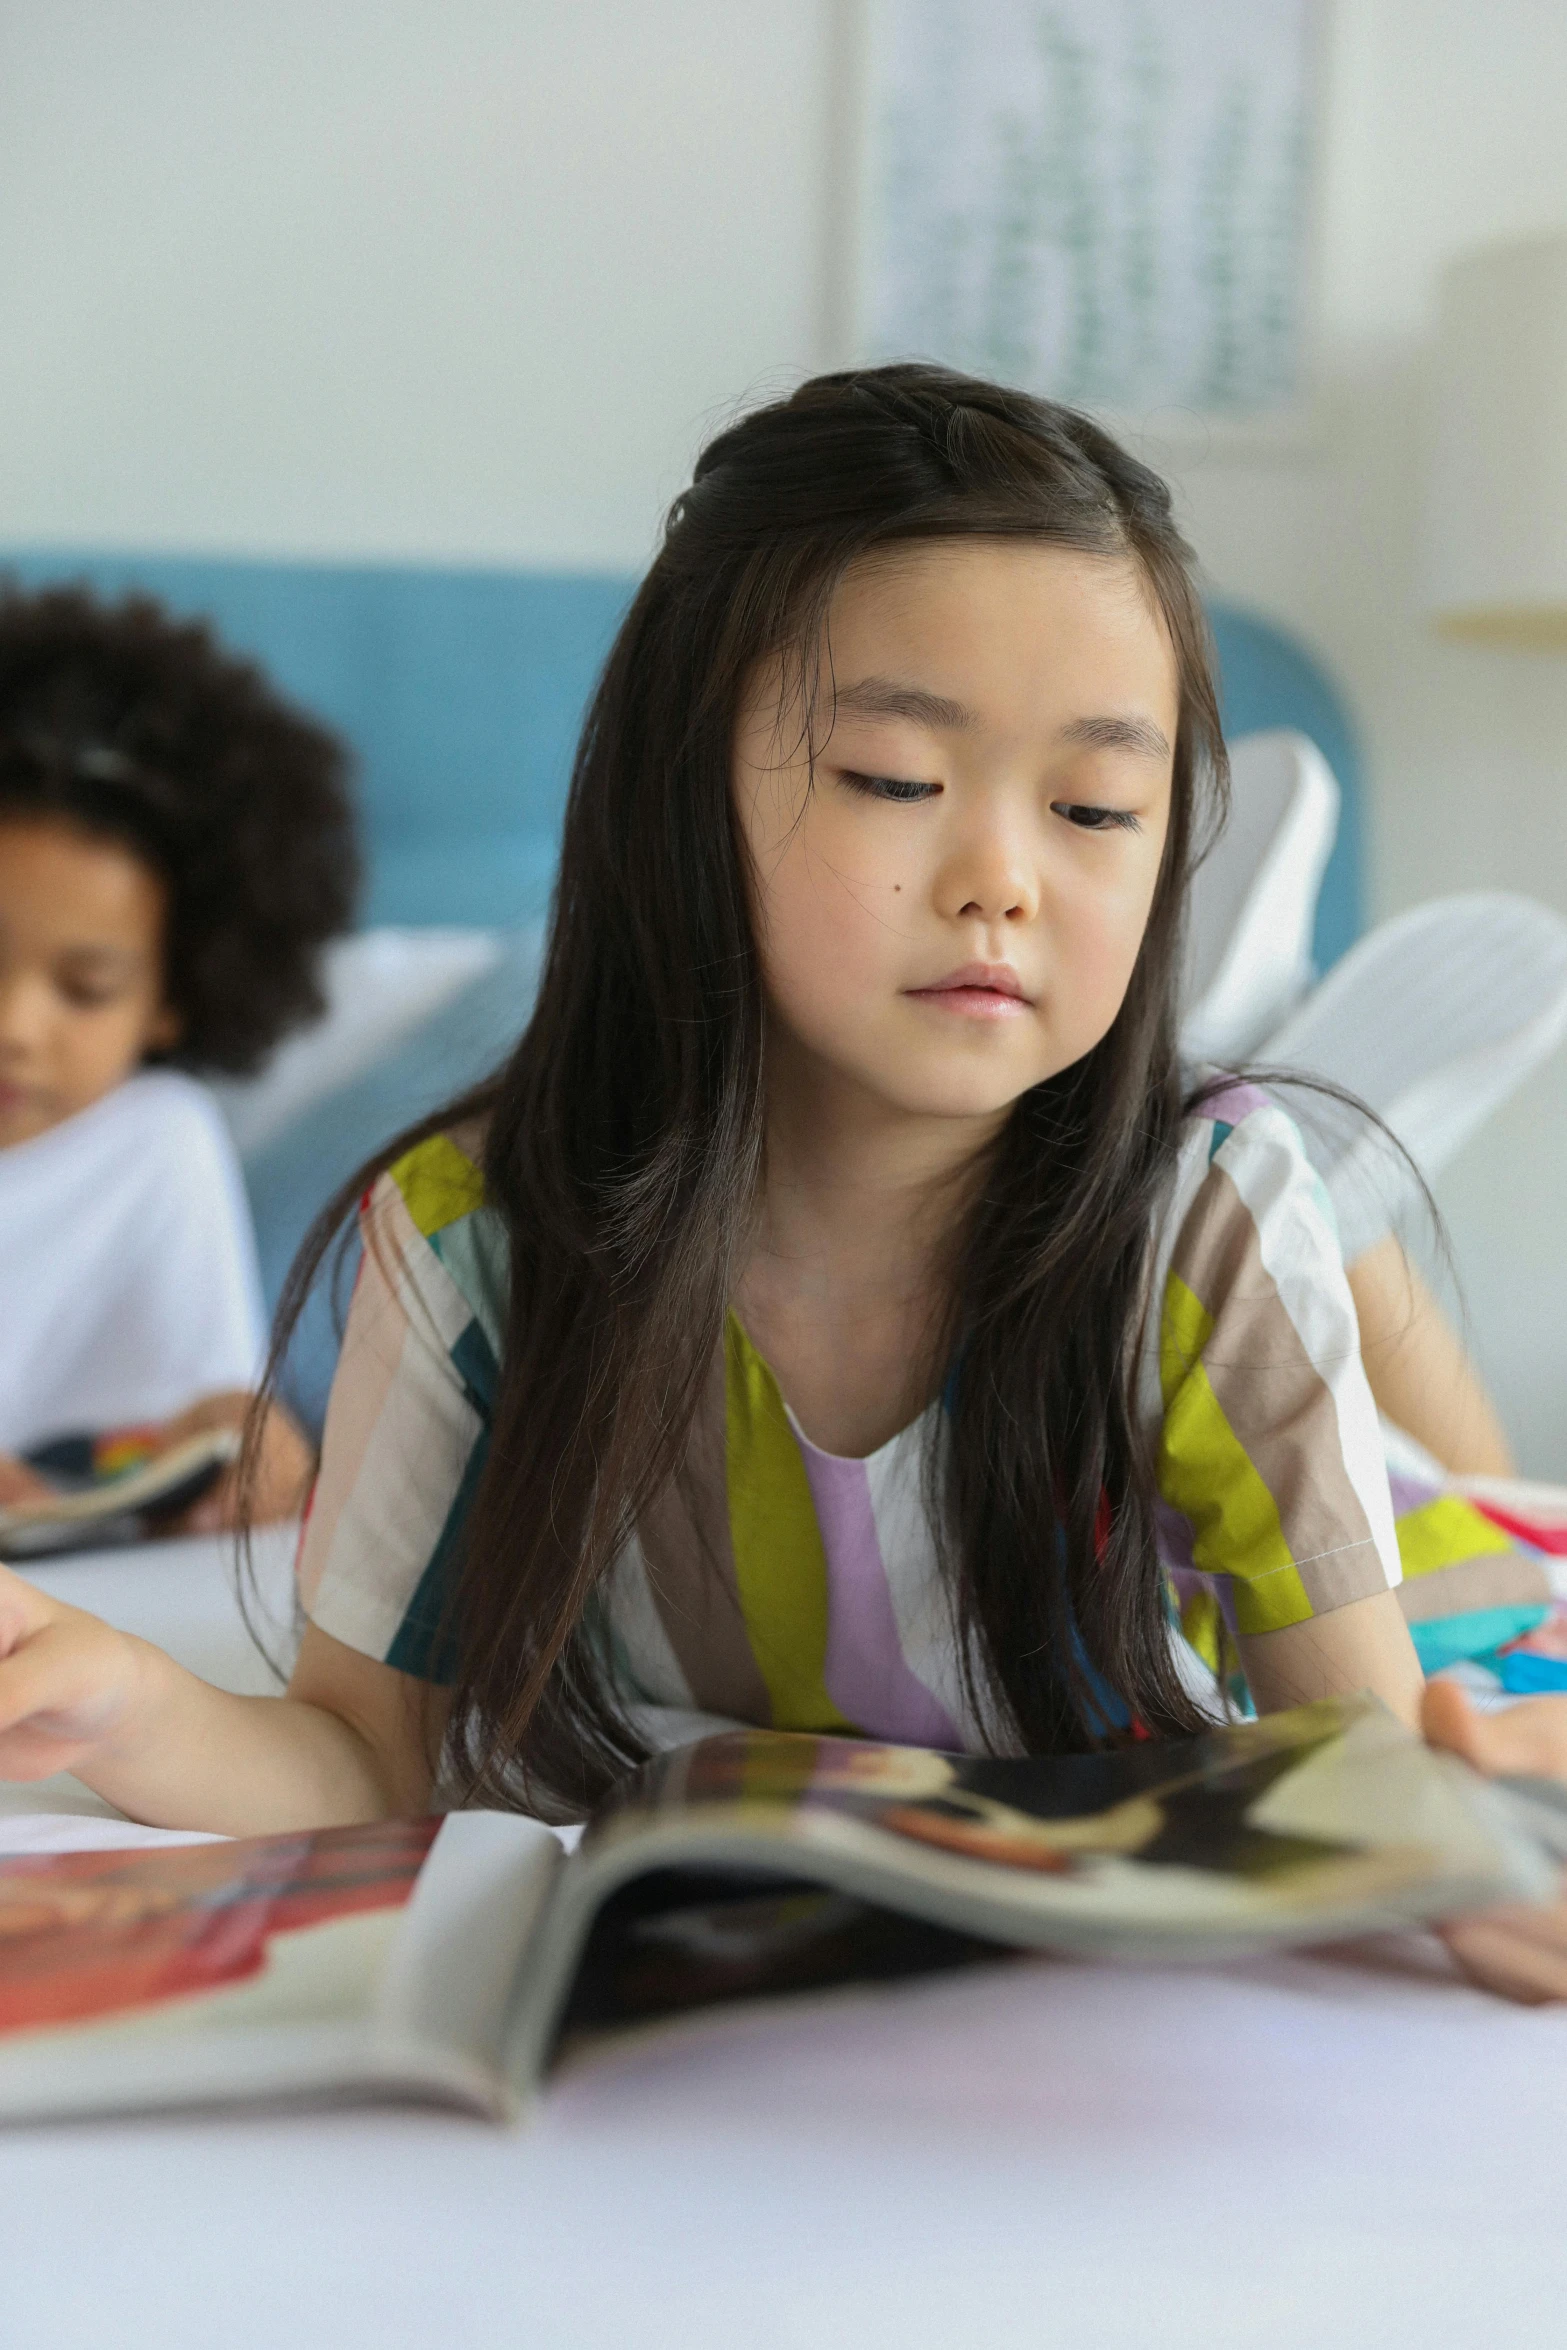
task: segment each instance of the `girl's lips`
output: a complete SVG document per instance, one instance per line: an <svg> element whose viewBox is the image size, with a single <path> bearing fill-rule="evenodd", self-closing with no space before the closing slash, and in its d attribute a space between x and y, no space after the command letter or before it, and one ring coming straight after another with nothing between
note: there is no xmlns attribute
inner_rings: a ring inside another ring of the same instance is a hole
<svg viewBox="0 0 1567 2350"><path fill-rule="evenodd" d="M927 987L906 991L912 999L972 1018L995 1020L1018 1016L1033 1008L1016 974L1009 966L973 964L963 967Z"/></svg>
<svg viewBox="0 0 1567 2350"><path fill-rule="evenodd" d="M36 1116L48 1106L49 1097L38 1088L22 1085L6 1079L0 1079L0 1117Z"/></svg>

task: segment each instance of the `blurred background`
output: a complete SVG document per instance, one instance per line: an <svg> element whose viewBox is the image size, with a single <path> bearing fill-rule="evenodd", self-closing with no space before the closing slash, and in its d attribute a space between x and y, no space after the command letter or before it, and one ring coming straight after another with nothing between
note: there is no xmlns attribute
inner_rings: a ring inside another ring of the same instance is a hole
<svg viewBox="0 0 1567 2350"><path fill-rule="evenodd" d="M564 697L539 715L556 778L592 661L702 438L737 405L884 344L910 313L895 191L931 88L899 84L898 19L859 0L156 0L0 0L0 561L55 570L194 557L247 566L350 566L379 580L446 578L445 621L467 643L511 574L583 575L576 633L553 652L548 606L535 654ZM1357 769L1358 925L1454 889L1516 889L1567 912L1567 657L1545 625L1442 634L1431 618L1442 585L1440 391L1444 271L1497 242L1567 229L1567 9L1545 0L1346 0L1275 12L1299 168L1274 237L1285 293L1270 382L1243 394L1084 373L1038 387L1104 395L1143 454L1171 476L1215 598L1275 629L1334 689ZM1474 1340L1528 1472L1567 1473L1567 1057L1558 1050L1447 1167L1437 1186L1460 1260ZM905 40L1015 38L1017 8L907 9ZM1029 38L1056 40L1051 100L1066 128L1085 12L1035 9ZM537 862L514 873L516 904L467 904L456 881L431 919L520 921L548 876ZM371 912L401 923L419 916L395 877L394 839ZM221 609L241 642L268 574L249 570ZM292 625L302 692L318 628L296 598ZM970 358L974 333L951 314L923 325ZM1062 372L1061 352L1021 350L1020 366ZM1214 0L1211 29L1221 42L1234 9ZM1137 196L1157 224L1162 182Z"/></svg>

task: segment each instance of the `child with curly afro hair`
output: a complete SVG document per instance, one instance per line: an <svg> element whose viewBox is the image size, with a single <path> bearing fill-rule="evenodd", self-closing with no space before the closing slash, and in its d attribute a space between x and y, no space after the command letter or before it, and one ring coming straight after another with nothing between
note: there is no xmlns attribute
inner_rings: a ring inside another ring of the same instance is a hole
<svg viewBox="0 0 1567 2350"><path fill-rule="evenodd" d="M61 1436L137 1424L155 1445L242 1421L263 1355L264 1325L249 1216L228 1132L197 1075L252 1073L284 1035L322 1012L321 951L353 918L360 866L344 750L327 731L280 700L256 668L224 651L206 626L173 618L143 595L108 605L80 588L0 592L0 1312L0 1505L37 1496L41 1480L23 1457ZM307 1445L284 1411L273 1410L262 1451L257 1514L282 1517L297 1507L313 1464ZM233 1516L229 1480L197 1504L185 1523L210 1528Z"/></svg>

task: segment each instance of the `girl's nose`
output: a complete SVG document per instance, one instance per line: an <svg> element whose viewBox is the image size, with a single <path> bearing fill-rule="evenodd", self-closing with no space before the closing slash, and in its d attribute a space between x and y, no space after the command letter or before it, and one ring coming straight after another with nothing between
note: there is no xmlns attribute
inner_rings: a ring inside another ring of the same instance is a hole
<svg viewBox="0 0 1567 2350"><path fill-rule="evenodd" d="M954 847L941 874L938 890L938 909L950 918L976 920L991 924L1028 922L1038 913L1040 891L1036 867L1012 828L990 823L970 833Z"/></svg>
<svg viewBox="0 0 1567 2350"><path fill-rule="evenodd" d="M36 1049L42 1040L47 1023L42 990L29 985L25 972L8 977L0 973L0 1055L14 1057L27 1054Z"/></svg>

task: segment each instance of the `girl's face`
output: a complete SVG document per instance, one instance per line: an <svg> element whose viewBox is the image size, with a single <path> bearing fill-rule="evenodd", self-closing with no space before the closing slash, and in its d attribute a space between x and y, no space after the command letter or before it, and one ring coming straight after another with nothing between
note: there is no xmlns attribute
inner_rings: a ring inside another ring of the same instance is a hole
<svg viewBox="0 0 1567 2350"><path fill-rule="evenodd" d="M820 1078L908 1114L994 1121L1026 1090L1078 1061L1109 1031L1130 982L1158 878L1168 822L1179 693L1174 649L1133 564L1036 543L970 541L917 547L851 571L831 606L812 773L804 714L781 705L780 664L753 677L737 727L734 788L754 875L755 911L774 1045Z"/></svg>
<svg viewBox="0 0 1567 2350"><path fill-rule="evenodd" d="M160 877L128 848L51 818L0 817L0 1148L30 1139L88 1106L128 1076L149 1052L175 1043L180 1023L164 1000L163 957L166 891Z"/></svg>

